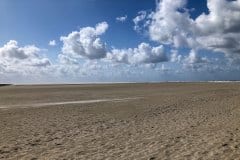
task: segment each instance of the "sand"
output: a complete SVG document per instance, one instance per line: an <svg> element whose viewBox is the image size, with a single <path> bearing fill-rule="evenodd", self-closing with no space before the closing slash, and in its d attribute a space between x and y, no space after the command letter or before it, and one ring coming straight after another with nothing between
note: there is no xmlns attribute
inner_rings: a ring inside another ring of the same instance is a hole
<svg viewBox="0 0 240 160"><path fill-rule="evenodd" d="M93 85L60 85L6 86L0 87L0 159L54 159L58 160L65 159L107 159L111 160L120 159L167 160L184 159L214 159L218 160L225 159L240 159L240 83L158 83L154 84L115 84Z"/></svg>

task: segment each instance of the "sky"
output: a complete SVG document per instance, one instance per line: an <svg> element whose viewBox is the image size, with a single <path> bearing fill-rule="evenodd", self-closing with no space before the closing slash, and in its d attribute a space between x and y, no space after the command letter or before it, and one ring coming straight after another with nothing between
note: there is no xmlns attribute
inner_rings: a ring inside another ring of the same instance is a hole
<svg viewBox="0 0 240 160"><path fill-rule="evenodd" d="M108 0L22 0L0 0L0 83L80 83L103 82L150 82L173 81L209 81L240 80L240 0L203 0L199 1L193 0L124 0L118 1Z"/></svg>

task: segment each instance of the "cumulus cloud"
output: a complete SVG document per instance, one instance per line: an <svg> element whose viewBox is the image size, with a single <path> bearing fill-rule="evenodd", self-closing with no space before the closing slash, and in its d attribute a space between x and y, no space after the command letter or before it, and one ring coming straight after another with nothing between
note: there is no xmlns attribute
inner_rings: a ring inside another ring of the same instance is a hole
<svg viewBox="0 0 240 160"><path fill-rule="evenodd" d="M58 57L59 63L62 64L71 65L75 65L79 64L79 60L80 59L76 58L63 54L59 54Z"/></svg>
<svg viewBox="0 0 240 160"><path fill-rule="evenodd" d="M111 49L107 51L107 47L105 43L100 40L99 36L103 34L107 30L108 26L106 22L98 23L95 28L89 27L81 28L79 32L73 32L69 34L69 35L65 37L61 37L61 41L63 41L62 53L58 55L59 62L62 64L75 65L79 65L83 62L80 60L87 60L89 61L94 60L98 60L102 59L106 62L117 63L123 63L133 65L137 65L154 63L158 63L168 61L168 58L164 51L164 47L161 45L154 47L146 43L139 44L137 48L119 49Z"/></svg>
<svg viewBox="0 0 240 160"><path fill-rule="evenodd" d="M151 21L152 13L148 13L147 11L139 11L137 16L133 19L134 24L134 28L133 29L138 32L140 32L144 29L149 25Z"/></svg>
<svg viewBox="0 0 240 160"><path fill-rule="evenodd" d="M198 17L197 17L195 21L198 35L197 37L197 41L204 47L215 51L222 52L226 54L239 54L240 52L240 0L233 1L221 0L208 0L207 5L209 9L209 14L202 14Z"/></svg>
<svg viewBox="0 0 240 160"><path fill-rule="evenodd" d="M168 69L163 63L161 66L161 68L156 69L162 72L166 73L170 71L169 67Z"/></svg>
<svg viewBox="0 0 240 160"><path fill-rule="evenodd" d="M56 46L56 41L54 40L50 40L49 42L49 46Z"/></svg>
<svg viewBox="0 0 240 160"><path fill-rule="evenodd" d="M184 69L188 69L196 71L201 71L205 70L205 71L209 70L209 68L211 64L210 65L210 60L206 57L202 57L198 55L197 51L193 50L191 50L188 55L189 56L184 57L181 62L183 65Z"/></svg>
<svg viewBox="0 0 240 160"><path fill-rule="evenodd" d="M187 1L185 0L179 0L172 2L174 1L168 0L163 0L161 1L160 1L157 7L156 12L153 13L151 19L152 17L151 22L149 26L149 35L152 40L164 44L172 44L176 47L180 47L189 46L192 39L192 38L191 34L194 32L194 28L192 27L193 23L193 20L189 18L191 17L187 11L181 12L180 13L180 9L183 9L187 3Z"/></svg>
<svg viewBox="0 0 240 160"><path fill-rule="evenodd" d="M99 36L100 36L105 33L108 28L108 24L105 22L103 22L96 25L95 28L91 27L85 27L80 29L80 31L75 31L66 36L63 36L59 39L63 42L62 53L62 54L66 55L70 57L78 58L95 59L100 59L105 57L106 55L107 50L106 48L106 44L102 42Z"/></svg>
<svg viewBox="0 0 240 160"><path fill-rule="evenodd" d="M135 31L139 31L141 29L140 22L142 22L146 19L147 15L147 12L145 11L141 11L137 13L139 14L133 19L134 25L134 29Z"/></svg>
<svg viewBox="0 0 240 160"><path fill-rule="evenodd" d="M201 34L206 34L204 35L219 33L239 33L240 31L240 18L239 20L240 14L240 1L238 0L231 1L227 0L208 0L207 2L207 6L209 10L209 14L201 14L198 18L197 16L196 22L197 26L201 32Z"/></svg>
<svg viewBox="0 0 240 160"><path fill-rule="evenodd" d="M7 66L13 66L16 64L25 64L31 66L46 66L50 65L50 61L46 58L42 57L40 54L41 49L40 49L33 45L23 46L25 47L20 47L18 46L18 42L14 40L10 40L10 41L0 48L0 55L1 61L0 63L4 64Z"/></svg>
<svg viewBox="0 0 240 160"><path fill-rule="evenodd" d="M49 59L43 54L46 51L33 45L29 45L21 47L19 46L17 41L13 40L11 40L8 42L0 48L0 73L4 75L6 77L12 77L12 81L13 80L17 78L19 80L25 76L24 80L25 79L27 81L31 79L35 77L37 80L41 74L42 75L48 72L48 68L52 65ZM32 78L31 75L35 75Z"/></svg>
<svg viewBox="0 0 240 160"><path fill-rule="evenodd" d="M127 15L119 17L116 17L116 21L121 22L125 22L127 19Z"/></svg>
<svg viewBox="0 0 240 160"><path fill-rule="evenodd" d="M162 45L155 47L153 47L146 43L140 43L137 48L121 49L113 49L112 52L107 54L107 59L113 61L113 62L131 64L142 64L157 63L161 62L168 61L168 59L165 53L164 48Z"/></svg>
<svg viewBox="0 0 240 160"><path fill-rule="evenodd" d="M209 10L209 14L203 13L195 19L191 18L190 14L188 9L186 9L187 0L178 0L174 1L170 0L161 0L158 4L155 12L151 14L151 20L150 24L148 19L145 23L148 27L149 36L151 40L158 42L162 44L172 45L173 48L183 48L183 47L196 50L201 49L206 49L214 51L221 52L227 54L239 54L240 52L240 0L231 1L225 0L207 0L207 6ZM146 14L142 14L141 18L137 19L143 19L148 16Z"/></svg>
<svg viewBox="0 0 240 160"><path fill-rule="evenodd" d="M38 52L40 51L40 49L34 46L30 46L20 47L18 46L18 42L13 40L10 40L9 42L2 47L0 49L0 55L2 58L9 59L26 59L30 57L36 57Z"/></svg>
<svg viewBox="0 0 240 160"><path fill-rule="evenodd" d="M205 57L202 57L198 56L196 51L195 50L191 50L189 54L186 58L185 61L189 64L203 63L207 63L208 61L209 60Z"/></svg>
<svg viewBox="0 0 240 160"><path fill-rule="evenodd" d="M173 62L177 62L177 63L181 62L182 58L182 55L178 54L178 51L177 50L173 50L171 56L170 57L170 61Z"/></svg>

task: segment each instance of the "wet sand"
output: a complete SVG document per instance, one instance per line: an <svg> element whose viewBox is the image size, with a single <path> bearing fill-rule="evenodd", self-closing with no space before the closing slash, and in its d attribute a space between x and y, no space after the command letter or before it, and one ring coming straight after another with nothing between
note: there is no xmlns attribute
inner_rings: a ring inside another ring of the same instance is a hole
<svg viewBox="0 0 240 160"><path fill-rule="evenodd" d="M160 83L158 84L113 84L91 85L55 85L21 86L0 86L0 159L110 159L152 159L170 159L240 159L240 83Z"/></svg>

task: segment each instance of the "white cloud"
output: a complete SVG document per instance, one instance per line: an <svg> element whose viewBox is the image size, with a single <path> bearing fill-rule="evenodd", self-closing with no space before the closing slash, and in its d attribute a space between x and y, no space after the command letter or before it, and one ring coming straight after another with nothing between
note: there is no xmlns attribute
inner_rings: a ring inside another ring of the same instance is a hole
<svg viewBox="0 0 240 160"><path fill-rule="evenodd" d="M123 22L125 22L127 19L127 15L119 17L116 17L116 21Z"/></svg>
<svg viewBox="0 0 240 160"><path fill-rule="evenodd" d="M58 55L59 62L63 64L74 65L80 65L81 61L79 60L96 60L105 58L108 62L119 63L124 63L134 65L144 64L157 63L168 61L168 57L165 53L163 45L156 46L158 47L153 47L146 43L139 44L137 48L121 49L113 49L107 52L107 48L105 44L100 40L99 36L103 34L107 30L108 26L106 22L102 22L104 23L97 24L95 28L89 27L81 28L79 32L73 32L69 34L69 35L65 37L61 37L61 41L63 41L62 53Z"/></svg>
<svg viewBox="0 0 240 160"><path fill-rule="evenodd" d="M202 57L198 55L197 51L193 50L192 50L188 53L190 54L181 61L183 63L183 67L186 69L190 69L195 71L199 71L206 70L209 68L205 67L211 65L209 64L210 62L208 58L206 57Z"/></svg>
<svg viewBox="0 0 240 160"><path fill-rule="evenodd" d="M91 27L85 27L80 29L80 31L75 31L66 36L63 36L59 39L63 42L62 53L62 54L75 58L97 59L104 58L106 55L106 44L102 42L99 36L106 32L107 28L108 30L108 25L105 21L101 23L97 24L95 28Z"/></svg>
<svg viewBox="0 0 240 160"><path fill-rule="evenodd" d="M186 0L178 0L173 2L172 0L161 0L158 5L156 11L153 15L152 13L152 18L151 22L149 26L149 35L152 40L164 44L172 44L176 47L185 46L189 46L188 41L190 41L192 37L188 38L188 33L192 33L192 25L193 21L189 18L191 16L186 12L179 12L178 10L185 7L186 3Z"/></svg>
<svg viewBox="0 0 240 160"><path fill-rule="evenodd" d="M148 19L151 18L152 15L147 13L147 11L139 11L137 16L133 19L134 25L134 30L138 32L139 32L149 25L149 23L152 22Z"/></svg>
<svg viewBox="0 0 240 160"><path fill-rule="evenodd" d="M39 68L43 68L47 67L51 65L50 60L40 53L40 52L44 52L43 50L33 45L29 45L22 47L18 47L18 42L14 40L10 40L10 41L0 48L0 65L5 67L3 67L5 73L21 73L23 74L29 72L34 72L39 70Z"/></svg>
<svg viewBox="0 0 240 160"><path fill-rule="evenodd" d="M239 20L240 14L240 1L238 0L231 1L223 0L208 0L207 2L207 6L209 10L209 14L201 14L198 18L197 16L196 23L198 28L201 33L206 35L210 34L221 33L239 33L240 31L240 18Z"/></svg>
<svg viewBox="0 0 240 160"><path fill-rule="evenodd" d="M90 70L98 70L102 68L103 66L101 64L100 65L98 61L93 61L89 60L87 61L83 64L83 68Z"/></svg>
<svg viewBox="0 0 240 160"><path fill-rule="evenodd" d="M219 0L208 0L207 5L209 9L209 14L201 14L195 21L197 29L197 41L204 47L215 51L222 52L226 54L239 54L240 52L240 0L233 1Z"/></svg>
<svg viewBox="0 0 240 160"><path fill-rule="evenodd" d="M159 71L166 73L170 71L169 67L168 69L164 64L162 64L160 69L157 70L161 70Z"/></svg>
<svg viewBox="0 0 240 160"><path fill-rule="evenodd" d="M206 57L202 57L198 56L197 52L193 50L191 50L188 56L189 57L186 57L185 61L189 64L203 63L207 63L208 61Z"/></svg>
<svg viewBox="0 0 240 160"><path fill-rule="evenodd" d="M19 47L17 41L11 40L9 42L2 47L0 49L0 56L5 59L26 59L30 57L36 57L38 52L40 51L40 49L32 45L32 46Z"/></svg>
<svg viewBox="0 0 240 160"><path fill-rule="evenodd" d="M178 51L177 50L173 50L171 56L170 57L170 61L173 62L177 62L177 63L181 62L182 58L182 55L178 54Z"/></svg>
<svg viewBox="0 0 240 160"><path fill-rule="evenodd" d="M50 40L49 42L49 46L56 46L56 41L54 40Z"/></svg>
<svg viewBox="0 0 240 160"><path fill-rule="evenodd" d="M161 62L168 61L168 59L165 53L163 46L161 46L153 47L146 43L140 43L137 48L121 49L113 49L110 54L109 52L107 55L107 59L113 61L113 62L131 64L142 64L157 63Z"/></svg>
<svg viewBox="0 0 240 160"><path fill-rule="evenodd" d="M199 49L206 49L214 51L222 52L226 54L239 54L240 52L240 0L231 1L223 0L207 0L207 6L209 10L209 14L203 13L195 19L190 18L189 9L186 9L187 0L178 0L174 1L170 0L162 0L157 4L157 8L155 12L151 14L151 23L148 19L145 23L148 27L149 37L154 41L164 44L172 45L173 48L178 48L185 47L196 50ZM142 14L141 18L137 18L136 22L141 19L144 19L148 15Z"/></svg>
<svg viewBox="0 0 240 160"><path fill-rule="evenodd" d="M77 58L71 57L67 55L63 54L59 54L58 57L59 63L62 64L71 65L75 65L79 64L79 60Z"/></svg>

